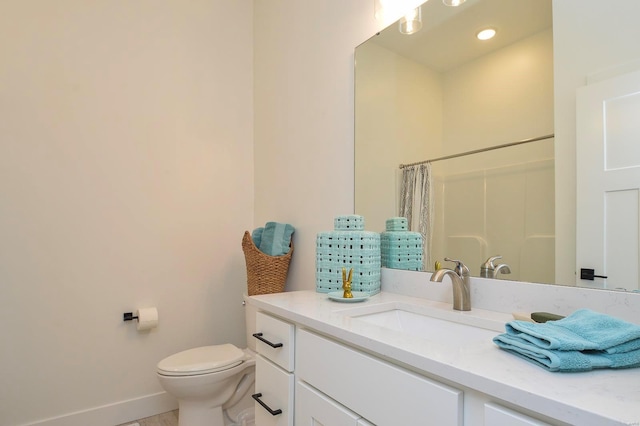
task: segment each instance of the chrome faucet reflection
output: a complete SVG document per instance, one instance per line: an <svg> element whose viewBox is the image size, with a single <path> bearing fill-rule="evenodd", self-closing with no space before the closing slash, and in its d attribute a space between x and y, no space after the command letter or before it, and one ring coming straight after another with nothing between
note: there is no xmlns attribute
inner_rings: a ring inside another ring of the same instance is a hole
<svg viewBox="0 0 640 426"><path fill-rule="evenodd" d="M437 282L442 282L444 276L449 275L451 279L453 288L453 310L466 311L471 310L470 291L470 274L469 270L461 261L445 258L445 261L455 262L456 264L453 270L445 268L436 270L431 276L430 281Z"/></svg>
<svg viewBox="0 0 640 426"><path fill-rule="evenodd" d="M511 272L510 267L506 263L502 263L497 265L494 264L495 261L502 258L502 256L493 256L488 259L481 267L480 272L480 276L484 278L496 278L501 271L504 274L510 274Z"/></svg>

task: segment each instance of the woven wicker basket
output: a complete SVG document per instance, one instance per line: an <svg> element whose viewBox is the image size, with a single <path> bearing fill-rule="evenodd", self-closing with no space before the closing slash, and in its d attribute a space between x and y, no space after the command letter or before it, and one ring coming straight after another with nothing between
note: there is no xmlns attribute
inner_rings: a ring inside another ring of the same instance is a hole
<svg viewBox="0 0 640 426"><path fill-rule="evenodd" d="M248 295L256 295L283 292L284 290L290 262L293 252L293 242L291 242L290 248L287 254L280 256L270 256L260 251L255 245L249 232L245 231L242 241L242 246L245 257L247 276Z"/></svg>

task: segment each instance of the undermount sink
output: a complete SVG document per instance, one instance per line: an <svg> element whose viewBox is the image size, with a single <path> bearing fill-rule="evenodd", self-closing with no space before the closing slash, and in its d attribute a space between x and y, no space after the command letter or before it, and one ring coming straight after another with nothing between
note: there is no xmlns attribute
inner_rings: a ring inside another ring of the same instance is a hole
<svg viewBox="0 0 640 426"><path fill-rule="evenodd" d="M504 326L498 323L478 321L472 317L467 315L463 316L439 310L431 310L400 303L393 303L363 308L356 308L342 312L354 321L366 323L397 332L441 343L458 344L465 344L478 341L489 341L500 332Z"/></svg>

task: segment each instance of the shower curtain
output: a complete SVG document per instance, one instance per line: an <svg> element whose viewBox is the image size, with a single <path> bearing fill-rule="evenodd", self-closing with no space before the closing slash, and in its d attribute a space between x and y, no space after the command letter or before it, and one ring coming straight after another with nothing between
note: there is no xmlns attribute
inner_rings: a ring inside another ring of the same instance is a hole
<svg viewBox="0 0 640 426"><path fill-rule="evenodd" d="M423 270L427 270L431 262L430 258L431 252L431 247L433 218L431 168L431 163L426 163L402 168L402 173L399 216L407 218L408 226L410 231L418 232L422 235L423 245Z"/></svg>

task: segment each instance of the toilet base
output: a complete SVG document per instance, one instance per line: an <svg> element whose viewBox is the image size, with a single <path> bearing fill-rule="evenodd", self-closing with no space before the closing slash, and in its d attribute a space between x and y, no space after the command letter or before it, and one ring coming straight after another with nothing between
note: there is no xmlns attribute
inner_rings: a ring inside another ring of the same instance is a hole
<svg viewBox="0 0 640 426"><path fill-rule="evenodd" d="M253 418L253 413L255 402L251 396L254 390L253 386L247 392L245 396L235 405L225 410L221 407L217 407L203 410L201 407L196 407L194 403L182 402L178 407L184 407L182 411L178 410L179 426L198 426L202 425L213 426L232 425L236 426L245 424L254 425ZM250 419L248 424L238 419Z"/></svg>
<svg viewBox="0 0 640 426"><path fill-rule="evenodd" d="M178 418L179 426L225 426L223 411L221 406L213 407L205 401L179 401L179 407Z"/></svg>
<svg viewBox="0 0 640 426"><path fill-rule="evenodd" d="M234 426L245 425L240 419L243 418L247 418L250 411L252 418L255 410L255 401L251 396L255 391L255 387L252 380L251 386L246 391L242 397L235 405L229 406L225 404L223 407L223 414L225 418L225 424Z"/></svg>

